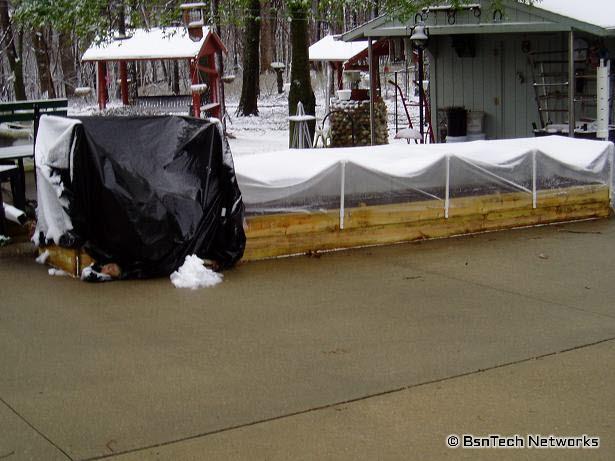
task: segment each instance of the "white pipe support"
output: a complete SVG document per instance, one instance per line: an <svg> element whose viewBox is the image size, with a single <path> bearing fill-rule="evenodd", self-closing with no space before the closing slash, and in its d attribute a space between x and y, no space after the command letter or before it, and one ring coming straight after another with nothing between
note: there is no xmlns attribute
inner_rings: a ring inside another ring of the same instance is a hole
<svg viewBox="0 0 615 461"><path fill-rule="evenodd" d="M537 208L537 166L536 157L536 153L535 149L532 153L532 208L535 209Z"/></svg>
<svg viewBox="0 0 615 461"><path fill-rule="evenodd" d="M340 203L339 226L340 230L344 230L345 200L345 173L346 161L341 161L341 174L340 181L341 179L340 190Z"/></svg>
<svg viewBox="0 0 615 461"><path fill-rule="evenodd" d="M445 195L445 219L449 219L450 196L450 154L446 154L446 164Z"/></svg>

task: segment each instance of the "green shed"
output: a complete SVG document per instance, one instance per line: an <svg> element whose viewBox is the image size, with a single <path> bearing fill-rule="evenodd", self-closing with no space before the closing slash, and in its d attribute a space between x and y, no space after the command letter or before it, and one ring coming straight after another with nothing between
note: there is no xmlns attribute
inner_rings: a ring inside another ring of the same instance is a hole
<svg viewBox="0 0 615 461"><path fill-rule="evenodd" d="M502 0L500 9L494 9L492 0L479 0L456 9L444 3L424 9L408 21L402 21L383 15L342 35L344 41L373 40L385 37L408 41L416 24L424 23L429 36L425 51L429 64L431 122L437 136L446 123L445 109L451 107L463 107L469 111L484 112L484 131L488 139L514 138L555 131L590 137L596 133L598 90L597 67L608 62L609 52L615 55L615 2L611 0L542 0L530 6L514 0ZM606 117L608 121L613 119L612 92L607 95ZM603 80L612 81L610 71Z"/></svg>

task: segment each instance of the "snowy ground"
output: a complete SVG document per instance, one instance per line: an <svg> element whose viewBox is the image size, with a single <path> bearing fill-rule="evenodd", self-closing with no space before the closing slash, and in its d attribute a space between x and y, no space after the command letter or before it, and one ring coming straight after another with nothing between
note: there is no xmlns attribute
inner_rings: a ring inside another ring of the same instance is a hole
<svg viewBox="0 0 615 461"><path fill-rule="evenodd" d="M237 109L241 83L238 79L226 88L227 92L226 97L228 117L227 122L227 130L230 134L229 141L234 156L250 155L287 149L289 136L288 127L288 94L277 94L273 79L265 75L261 80L261 95L258 102L259 116L245 117L239 117L235 115ZM389 143L403 143L406 141L394 139L395 129L394 106L395 93L391 84L382 89L388 110ZM71 101L70 108L72 115L93 115L99 113L96 105L91 96L88 100L77 100ZM316 115L321 121L325 114L325 96L323 88L323 78L315 73L312 80L317 102ZM107 113L113 114L142 113L161 113L153 111L148 112L141 109L122 107L119 101L113 100L108 105ZM398 128L402 129L408 126L407 118L399 99L398 101ZM418 126L418 108L410 107L413 126Z"/></svg>
<svg viewBox="0 0 615 461"><path fill-rule="evenodd" d="M289 141L288 124L287 119L288 115L287 94L259 98L259 116L239 117L235 115L239 103L235 100L227 100L227 111L229 115L227 122L227 130L230 134L229 141L233 156L249 155L286 149Z"/></svg>
<svg viewBox="0 0 615 461"><path fill-rule="evenodd" d="M230 117L226 127L232 135L229 141L234 156L250 155L279 150L288 149L289 132L288 123L288 95L268 94L259 98L259 117L237 117L235 113L238 105L237 99L231 97L227 99L227 111ZM395 140L395 114L394 110L395 104L395 94L392 87L383 92L387 106L388 113L389 143L406 143L402 140ZM317 88L315 92L317 101L316 115L321 121L325 114L325 100L323 92ZM408 126L407 118L400 100L398 100L398 130ZM414 107L409 107L412 119L413 126L418 126L418 109Z"/></svg>

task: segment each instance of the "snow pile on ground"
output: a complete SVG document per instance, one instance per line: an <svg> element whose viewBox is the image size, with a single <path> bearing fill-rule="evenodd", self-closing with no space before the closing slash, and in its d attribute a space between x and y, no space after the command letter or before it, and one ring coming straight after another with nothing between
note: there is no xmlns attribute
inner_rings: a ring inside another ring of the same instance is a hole
<svg viewBox="0 0 615 461"><path fill-rule="evenodd" d="M171 281L176 288L188 288L195 289L203 287L210 287L222 282L223 275L209 269L204 266L204 261L195 255L187 255L184 263L177 271L173 272L170 276Z"/></svg>

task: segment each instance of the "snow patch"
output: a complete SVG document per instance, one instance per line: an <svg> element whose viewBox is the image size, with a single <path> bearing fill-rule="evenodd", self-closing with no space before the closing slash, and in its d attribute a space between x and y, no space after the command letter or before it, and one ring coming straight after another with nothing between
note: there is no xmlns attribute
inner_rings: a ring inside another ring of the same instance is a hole
<svg viewBox="0 0 615 461"><path fill-rule="evenodd" d="M48 274L51 276L68 276L70 275L66 272L65 271L53 268L49 268L48 270Z"/></svg>
<svg viewBox="0 0 615 461"><path fill-rule="evenodd" d="M112 277L108 274L104 274L95 270L94 265L92 264L82 270L81 277L81 281L98 282L104 282L111 281Z"/></svg>
<svg viewBox="0 0 615 461"><path fill-rule="evenodd" d="M50 255L48 250L46 250L38 256L35 260L38 264L45 264L48 259Z"/></svg>
<svg viewBox="0 0 615 461"><path fill-rule="evenodd" d="M177 271L173 272L170 276L171 281L176 288L186 288L195 289L203 287L210 287L222 282L223 275L205 267L204 261L195 255L187 255L184 263Z"/></svg>

